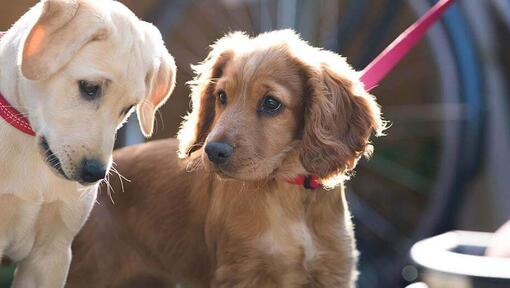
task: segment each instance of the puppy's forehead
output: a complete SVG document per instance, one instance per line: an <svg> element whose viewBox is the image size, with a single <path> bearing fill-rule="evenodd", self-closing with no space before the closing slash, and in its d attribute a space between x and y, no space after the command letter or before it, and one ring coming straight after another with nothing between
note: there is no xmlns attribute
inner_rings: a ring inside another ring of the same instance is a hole
<svg viewBox="0 0 510 288"><path fill-rule="evenodd" d="M70 62L68 71L70 76L75 80L100 81L108 81L115 90L125 94L129 98L142 99L144 95L145 81L147 70L143 62L134 54L129 53L121 49L115 49L111 42L105 40L92 43L80 51L74 59Z"/></svg>
<svg viewBox="0 0 510 288"><path fill-rule="evenodd" d="M124 90L132 97L135 97L139 100L143 98L146 87L146 77L150 70L154 69L154 64L156 60L160 55L161 49L166 49L159 33L153 26L136 18L128 9L123 13L117 12L111 15L111 22L110 32L106 38L87 44L70 63L73 73L77 77L99 78L98 80L106 79L118 85L122 85Z"/></svg>
<svg viewBox="0 0 510 288"><path fill-rule="evenodd" d="M275 82L281 85L289 86L296 89L300 88L302 80L300 68L292 59L285 47L270 47L266 48L258 49L246 53L235 55L231 61L227 63L224 71L224 75L229 78L234 78L236 83L247 83L256 84L261 81L268 81Z"/></svg>

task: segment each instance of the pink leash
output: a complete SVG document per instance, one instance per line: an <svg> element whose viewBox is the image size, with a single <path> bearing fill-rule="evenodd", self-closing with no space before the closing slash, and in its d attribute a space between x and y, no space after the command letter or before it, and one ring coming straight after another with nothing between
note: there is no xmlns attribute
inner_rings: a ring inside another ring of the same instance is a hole
<svg viewBox="0 0 510 288"><path fill-rule="evenodd" d="M365 89L369 91L376 87L379 83L423 37L425 33L441 16L445 10L455 2L455 0L440 0L423 16L405 31L395 40L374 60L361 72L360 81L365 84Z"/></svg>
<svg viewBox="0 0 510 288"><path fill-rule="evenodd" d="M374 60L361 72L360 80L364 85L365 89L369 91L376 87L379 83L423 37L432 24L436 23L446 9L453 4L456 0L440 0L422 17L405 31L395 40ZM288 183L302 186L308 189L316 189L321 187L320 181L317 176L309 175L300 175L295 178L287 181Z"/></svg>

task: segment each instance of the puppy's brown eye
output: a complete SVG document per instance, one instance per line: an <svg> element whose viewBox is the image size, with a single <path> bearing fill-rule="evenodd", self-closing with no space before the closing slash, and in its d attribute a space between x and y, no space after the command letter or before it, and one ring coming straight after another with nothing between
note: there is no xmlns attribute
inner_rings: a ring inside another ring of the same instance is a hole
<svg viewBox="0 0 510 288"><path fill-rule="evenodd" d="M227 96L225 92L224 91L220 91L218 94L218 99L221 105L226 105L227 101Z"/></svg>
<svg viewBox="0 0 510 288"><path fill-rule="evenodd" d="M282 107L282 104L275 98L271 96L266 96L262 101L259 108L259 112L265 113L270 115L274 115L280 111Z"/></svg>
<svg viewBox="0 0 510 288"><path fill-rule="evenodd" d="M82 97L87 100L94 100L100 96L101 94L101 86L95 83L93 83L83 80L79 80L78 83L79 89Z"/></svg>

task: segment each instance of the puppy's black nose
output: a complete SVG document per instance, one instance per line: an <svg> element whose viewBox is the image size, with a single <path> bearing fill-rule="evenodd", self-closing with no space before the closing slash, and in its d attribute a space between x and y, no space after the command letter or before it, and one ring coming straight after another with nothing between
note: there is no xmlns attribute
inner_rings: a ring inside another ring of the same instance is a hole
<svg viewBox="0 0 510 288"><path fill-rule="evenodd" d="M106 174L106 166L102 163L96 160L86 159L84 159L81 164L82 166L81 174L81 178L84 183L93 183L105 178Z"/></svg>
<svg viewBox="0 0 510 288"><path fill-rule="evenodd" d="M209 142L205 147L205 151L210 161L218 165L226 163L230 157L233 153L234 149L231 145L223 142Z"/></svg>

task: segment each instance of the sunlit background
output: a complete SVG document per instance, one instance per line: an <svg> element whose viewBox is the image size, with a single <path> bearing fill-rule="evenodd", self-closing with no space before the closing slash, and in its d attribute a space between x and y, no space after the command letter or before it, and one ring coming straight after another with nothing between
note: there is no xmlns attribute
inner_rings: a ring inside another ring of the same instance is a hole
<svg viewBox="0 0 510 288"><path fill-rule="evenodd" d="M348 184L348 198L356 226L356 237L361 255L359 287L401 287L416 280L419 274L409 257L409 248L418 240L455 229L493 231L510 218L510 107L509 100L510 2L506 0L460 0L428 34L427 38L373 91L382 107L385 117L393 123L387 137L375 140L375 155L371 160L361 162L356 176ZM143 19L152 22L160 28L179 68L177 88L169 102L162 108L154 138L174 137L182 117L189 109L188 89L185 84L193 76L190 66L204 59L211 43L228 32L241 30L253 35L278 28L294 28L310 43L341 53L356 69L362 69L387 45L429 8L434 1L422 0L204 0L124 0L125 4ZM20 0L0 0L0 30L5 30L36 1ZM118 147L144 142L135 121L131 120L118 136ZM12 272L4 269L0 276Z"/></svg>

